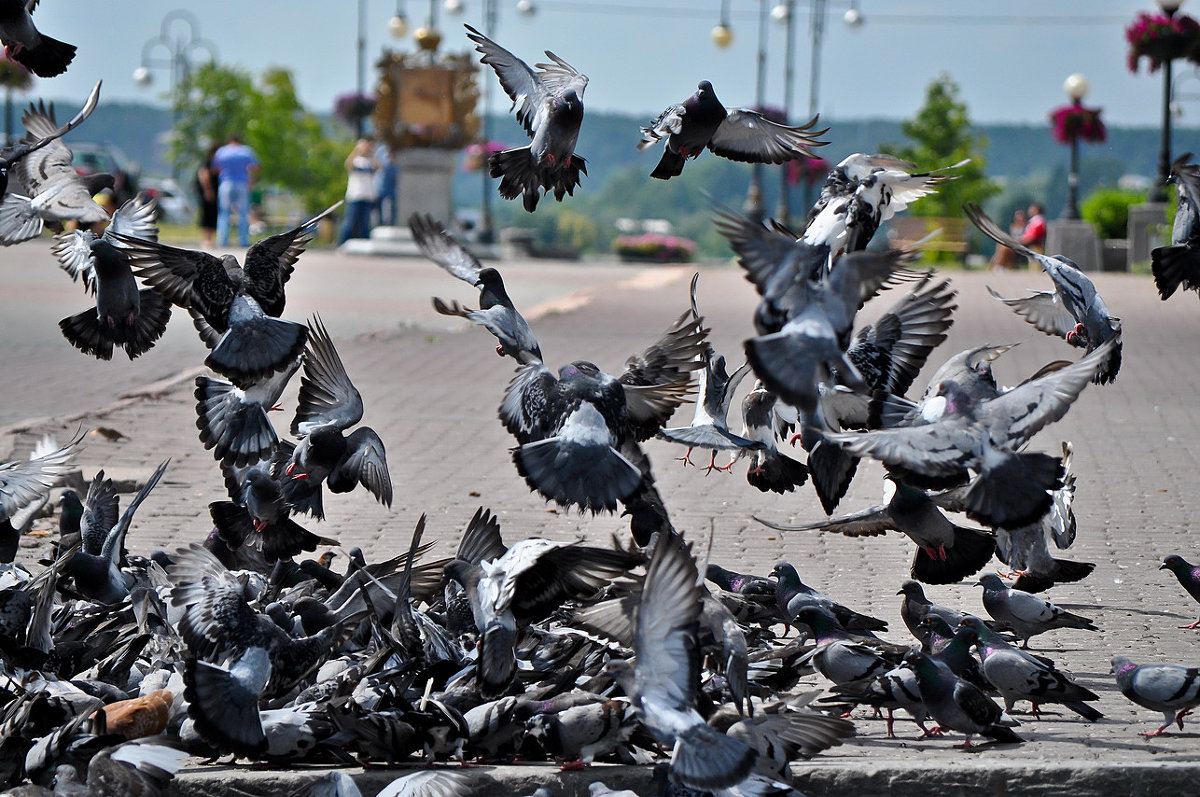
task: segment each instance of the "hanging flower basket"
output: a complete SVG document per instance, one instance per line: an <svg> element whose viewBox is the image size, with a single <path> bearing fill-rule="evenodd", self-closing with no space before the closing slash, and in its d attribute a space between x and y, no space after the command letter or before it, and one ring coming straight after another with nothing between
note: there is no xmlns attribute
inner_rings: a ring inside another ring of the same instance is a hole
<svg viewBox="0 0 1200 797"><path fill-rule="evenodd" d="M502 151L506 148L504 144L498 141L492 141L472 143L465 148L461 168L465 172L478 172L486 166L491 155Z"/></svg>
<svg viewBox="0 0 1200 797"><path fill-rule="evenodd" d="M1129 69L1136 73L1139 69L1140 60L1144 57L1148 59L1150 72L1156 71L1167 61L1184 58L1200 65L1200 23L1188 15L1179 14L1169 17L1164 14L1150 14L1142 11L1126 29L1126 38L1129 45L1127 60Z"/></svg>
<svg viewBox="0 0 1200 797"><path fill-rule="evenodd" d="M690 261L694 256L696 244L689 239L655 233L646 233L641 235L619 236L614 240L613 247L621 260L627 262L654 262L658 263Z"/></svg>
<svg viewBox="0 0 1200 797"><path fill-rule="evenodd" d="M815 185L823 181L829 173L831 169L829 162L823 158L799 158L786 163L788 184L793 186L802 183L810 186Z"/></svg>
<svg viewBox="0 0 1200 797"><path fill-rule="evenodd" d="M348 125L353 126L360 120L364 119L372 114L377 103L377 98L371 95L354 92L350 92L338 96L335 100L334 113L337 118Z"/></svg>
<svg viewBox="0 0 1200 797"><path fill-rule="evenodd" d="M1073 104L1060 107L1051 112L1052 130L1054 138L1057 142L1066 144L1076 139L1089 143L1103 143L1106 139L1106 129L1100 115L1102 110L1098 108L1088 108L1080 104Z"/></svg>

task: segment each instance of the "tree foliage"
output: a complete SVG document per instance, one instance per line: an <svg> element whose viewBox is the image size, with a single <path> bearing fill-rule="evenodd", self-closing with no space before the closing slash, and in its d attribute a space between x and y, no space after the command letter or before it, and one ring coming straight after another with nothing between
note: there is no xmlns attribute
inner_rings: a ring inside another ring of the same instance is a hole
<svg viewBox="0 0 1200 797"><path fill-rule="evenodd" d="M185 171L197 168L210 144L223 142L231 132L239 132L244 142L255 150L261 164L258 178L263 184L276 186L300 196L307 212L316 212L336 202L344 194L346 175L343 163L352 143L346 138L330 135L321 121L299 103L290 70L269 67L256 78L240 68L210 62L194 70L179 86L172 102L175 121L168 158Z"/></svg>
<svg viewBox="0 0 1200 797"><path fill-rule="evenodd" d="M966 104L960 98L959 87L948 74L943 73L928 84L925 101L914 117L901 123L901 132L912 142L899 148L882 145L882 149L914 163L923 170L947 166L969 158L970 162L952 171L956 178L940 184L936 194L924 197L912 205L909 212L919 216L957 217L962 214L962 205L967 202L979 203L1000 190L985 174L986 161L982 154L988 145L986 137L974 129L969 118Z"/></svg>

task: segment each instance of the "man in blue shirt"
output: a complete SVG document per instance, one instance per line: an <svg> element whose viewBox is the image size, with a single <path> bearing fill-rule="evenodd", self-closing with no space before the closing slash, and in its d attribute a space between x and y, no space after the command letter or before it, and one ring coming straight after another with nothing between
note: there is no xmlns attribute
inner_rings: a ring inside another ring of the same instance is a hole
<svg viewBox="0 0 1200 797"><path fill-rule="evenodd" d="M218 244L223 247L228 246L231 211L236 207L239 220L239 244L243 247L249 246L249 222L250 184L259 167L259 162L252 148L241 143L239 135L235 133L230 135L226 144L218 149L213 158L213 166L218 170L218 208L217 231Z"/></svg>

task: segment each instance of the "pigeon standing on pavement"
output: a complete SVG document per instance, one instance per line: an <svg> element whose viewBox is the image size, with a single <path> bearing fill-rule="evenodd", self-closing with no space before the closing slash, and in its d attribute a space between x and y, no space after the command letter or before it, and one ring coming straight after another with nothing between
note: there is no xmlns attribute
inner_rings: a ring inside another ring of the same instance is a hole
<svg viewBox="0 0 1200 797"><path fill-rule="evenodd" d="M734 161L778 164L804 157L814 158L811 148L828 144L817 138L828 130L815 131L817 116L804 126L794 127L771 120L754 110L740 109L727 110L718 99L710 82L704 79L698 84L696 92L681 103L668 107L647 127L642 128L642 139L636 147L641 152L666 138L662 157L650 176L664 180L680 175L688 158L696 158L707 148L717 155Z"/></svg>
<svg viewBox="0 0 1200 797"><path fill-rule="evenodd" d="M1032 594L1007 587L999 577L993 574L987 574L977 583L984 588L983 605L993 619L1010 627L1023 640L1022 648L1027 648L1030 637L1058 628L1072 628L1093 631L1099 630L1090 619L1067 611Z"/></svg>
<svg viewBox="0 0 1200 797"><path fill-rule="evenodd" d="M1169 555L1164 560L1159 569L1169 570L1174 574L1185 591L1196 601L1200 603L1200 568L1190 563L1178 555ZM1180 628L1193 629L1200 627L1200 618L1195 622Z"/></svg>
<svg viewBox="0 0 1200 797"><path fill-rule="evenodd" d="M921 695L929 713L941 728L966 733L966 741L957 747L970 749L972 735L986 735L1001 743L1019 743L1024 741L1010 729L1019 723L1010 717L979 688L953 674L947 666L916 650L905 655L904 660L911 665L916 673Z"/></svg>
<svg viewBox="0 0 1200 797"><path fill-rule="evenodd" d="M1162 301L1168 299L1180 288L1200 291L1200 173L1196 164L1190 163L1192 156L1190 152L1180 156L1172 165L1169 180L1178 186L1178 205L1173 224L1170 245L1153 248L1150 253L1153 276Z"/></svg>
<svg viewBox="0 0 1200 797"><path fill-rule="evenodd" d="M886 622L850 609L803 582L794 566L789 563L779 563L774 567L773 572L777 579L775 588L776 602L785 622L791 622L804 607L814 606L827 610L845 630L857 632L876 631L886 631L888 627Z"/></svg>
<svg viewBox="0 0 1200 797"><path fill-rule="evenodd" d="M934 603L927 598L921 585L915 581L905 580L897 594L904 596L900 609L901 618L911 633L927 648L929 630L928 626L923 626L922 621L929 615L939 618L952 628L957 627L965 616L962 612Z"/></svg>
<svg viewBox="0 0 1200 797"><path fill-rule="evenodd" d="M75 57L76 46L52 38L42 33L36 28L31 13L36 8L38 0L0 0L0 40L4 45L5 57L22 65L39 77L48 78L62 74Z"/></svg>
<svg viewBox="0 0 1200 797"><path fill-rule="evenodd" d="M1111 383L1120 369L1122 348L1120 320L1111 315L1091 280L1070 260L1060 255L1043 255L1028 248L1005 232L976 205L964 205L966 214L979 230L997 242L1040 264L1054 284L1054 291L1034 291L1026 298L1004 299L989 288L993 296L1011 307L1037 329L1048 335L1064 337L1067 343L1085 349L1088 355L1110 340L1114 342L1104 363L1093 378L1097 384Z"/></svg>
<svg viewBox="0 0 1200 797"><path fill-rule="evenodd" d="M533 213L543 192L554 194L559 201L580 183L580 174L586 174L585 160L574 152L584 112L582 97L589 78L548 50L544 52L552 63L535 63L536 72L513 54L467 24L468 36L476 45L476 50L483 55L482 63L493 68L516 109L516 117L532 140L530 145L494 153L489 158L490 175L501 179L499 192L506 200L522 196L525 210Z"/></svg>
<svg viewBox="0 0 1200 797"><path fill-rule="evenodd" d="M1125 656L1117 656L1112 659L1111 673L1115 675L1118 687L1126 698L1138 705L1163 713L1164 724L1154 731L1139 733L1145 737L1150 738L1163 735L1174 721L1182 732L1184 717L1188 716L1196 706L1200 706L1200 668L1166 664L1148 664L1138 665Z"/></svg>

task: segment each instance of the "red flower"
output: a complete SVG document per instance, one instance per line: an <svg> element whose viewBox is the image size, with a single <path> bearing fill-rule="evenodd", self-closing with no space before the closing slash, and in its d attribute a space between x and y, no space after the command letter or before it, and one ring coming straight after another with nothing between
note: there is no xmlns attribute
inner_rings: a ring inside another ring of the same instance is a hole
<svg viewBox="0 0 1200 797"><path fill-rule="evenodd" d="M1074 138L1090 143L1103 143L1106 139L1106 129L1100 117L1101 108L1088 108L1080 104L1073 104L1060 107L1051 112L1052 129L1055 140L1061 143L1069 143Z"/></svg>

